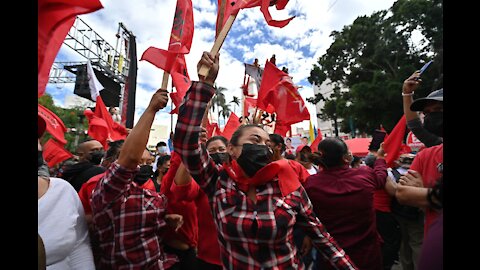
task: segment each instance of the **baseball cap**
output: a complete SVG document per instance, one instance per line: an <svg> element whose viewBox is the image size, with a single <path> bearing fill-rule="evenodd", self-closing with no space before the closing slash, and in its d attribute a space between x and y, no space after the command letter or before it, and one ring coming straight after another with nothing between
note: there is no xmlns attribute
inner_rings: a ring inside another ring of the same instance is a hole
<svg viewBox="0 0 480 270"><path fill-rule="evenodd" d="M440 89L432 92L426 97L417 99L411 104L410 109L412 111L423 111L424 108L428 101L433 100L431 101L436 101L443 102L443 88Z"/></svg>
<svg viewBox="0 0 480 270"><path fill-rule="evenodd" d="M311 147L310 147L307 145L299 145L296 149L296 153L298 153L302 151L304 149L309 150L307 151L312 152Z"/></svg>

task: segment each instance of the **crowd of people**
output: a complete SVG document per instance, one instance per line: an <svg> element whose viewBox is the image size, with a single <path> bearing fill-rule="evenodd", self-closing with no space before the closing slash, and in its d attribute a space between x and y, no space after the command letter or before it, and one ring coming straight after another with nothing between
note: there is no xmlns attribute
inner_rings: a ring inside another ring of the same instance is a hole
<svg viewBox="0 0 480 270"><path fill-rule="evenodd" d="M418 71L404 81L401 91L408 128L427 146L419 152L402 152L393 167L388 168L383 145L368 158L353 156L343 140L332 137L324 138L314 150L308 144L308 137L296 149L289 138L267 133L261 125L251 124L241 125L229 139L221 136L208 137L201 121L215 92L214 85L219 68L219 56L204 52L198 64L210 67L208 75L192 83L179 109L173 140L173 149L169 150L165 142L159 142L153 153L146 148L149 135L156 113L167 105L168 91L160 88L153 95L148 106L125 140L111 141L105 150L101 143L93 139L80 143L77 149L78 160L66 162L56 170L50 170L43 159L40 139L46 130L44 121L40 116L38 122L38 217L39 269L103 269L352 269L371 270L391 269L397 260L403 270L442 269L443 199L443 88L423 98L413 100L413 93L421 82Z"/></svg>

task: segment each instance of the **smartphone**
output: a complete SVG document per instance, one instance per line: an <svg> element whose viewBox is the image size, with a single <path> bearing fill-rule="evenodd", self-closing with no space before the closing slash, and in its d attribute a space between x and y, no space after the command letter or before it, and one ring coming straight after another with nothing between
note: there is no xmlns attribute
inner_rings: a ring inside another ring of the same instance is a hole
<svg viewBox="0 0 480 270"><path fill-rule="evenodd" d="M387 133L384 131L378 129L376 130L375 130L372 136L372 139L370 144L368 150L376 151L380 148L380 144L383 142L385 137Z"/></svg>
<svg viewBox="0 0 480 270"><path fill-rule="evenodd" d="M424 72L433 61L434 60L431 60L425 64L424 65L420 70L420 72L419 70L420 75Z"/></svg>

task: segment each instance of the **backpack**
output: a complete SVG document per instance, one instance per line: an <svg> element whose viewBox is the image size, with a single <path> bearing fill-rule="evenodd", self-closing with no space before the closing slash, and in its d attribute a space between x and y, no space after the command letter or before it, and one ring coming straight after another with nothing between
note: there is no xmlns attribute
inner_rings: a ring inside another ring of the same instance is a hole
<svg viewBox="0 0 480 270"><path fill-rule="evenodd" d="M421 213L419 208L400 204L397 199L393 196L391 203L391 212L406 219L411 220L418 220L418 217L419 219ZM392 169L392 173L395 177L395 181L398 183L401 176L401 175L396 169Z"/></svg>

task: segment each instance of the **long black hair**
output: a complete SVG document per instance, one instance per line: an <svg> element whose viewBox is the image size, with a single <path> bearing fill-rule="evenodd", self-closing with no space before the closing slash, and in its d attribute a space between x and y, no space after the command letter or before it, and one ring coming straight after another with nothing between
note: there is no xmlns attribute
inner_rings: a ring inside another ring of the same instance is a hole
<svg viewBox="0 0 480 270"><path fill-rule="evenodd" d="M318 164L326 168L331 168L345 165L344 164L343 157L348 154L348 147L343 140L333 137L329 137L324 139L319 143L318 148L319 153L312 155L312 159L314 159L314 164Z"/></svg>

